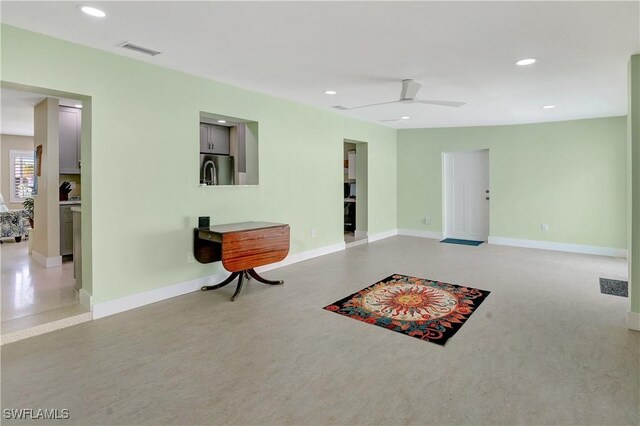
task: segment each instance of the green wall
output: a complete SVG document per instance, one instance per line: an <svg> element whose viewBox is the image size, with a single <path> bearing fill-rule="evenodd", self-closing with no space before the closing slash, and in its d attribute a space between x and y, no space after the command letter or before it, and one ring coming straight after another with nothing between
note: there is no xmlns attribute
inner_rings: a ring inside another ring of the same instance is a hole
<svg viewBox="0 0 640 426"><path fill-rule="evenodd" d="M628 224L629 258L630 312L640 313L640 54L630 57L628 69L628 112L629 116L628 125L628 204Z"/></svg>
<svg viewBox="0 0 640 426"><path fill-rule="evenodd" d="M193 233L199 215L211 215L213 224L255 220L287 222L291 225L291 254L343 242L343 139L368 142L369 192L368 196L369 234L396 229L396 208L388 202L397 197L396 166L396 131L392 129L344 117L336 113L261 94L4 25L2 29L1 81L91 96L92 115L91 159L82 163L91 165L90 200L83 200L91 212L92 279L94 304L212 274L221 267L189 262ZM259 152L260 186L199 188L199 111L243 118L259 122ZM316 229L316 238L311 238L311 229ZM83 196L87 192L83 174Z"/></svg>
<svg viewBox="0 0 640 426"><path fill-rule="evenodd" d="M491 236L519 239L539 240L615 248L626 248L626 117L607 118L522 125L398 130L398 228L423 231L442 232L442 179L441 152L489 148L490 153L491 207ZM550 226L549 232L542 232L539 226L544 223ZM425 216L430 216L430 224L425 224Z"/></svg>

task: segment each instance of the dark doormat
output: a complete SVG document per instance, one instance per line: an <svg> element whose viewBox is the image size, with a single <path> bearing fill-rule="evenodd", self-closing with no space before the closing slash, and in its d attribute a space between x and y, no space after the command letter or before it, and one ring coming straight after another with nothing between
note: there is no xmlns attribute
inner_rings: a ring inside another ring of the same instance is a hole
<svg viewBox="0 0 640 426"><path fill-rule="evenodd" d="M610 279L606 278L600 278L600 287L601 293L606 294L619 296L624 297L628 297L628 281Z"/></svg>
<svg viewBox="0 0 640 426"><path fill-rule="evenodd" d="M402 275L393 275L323 308L329 311L413 337L443 345L455 334L489 294L489 291Z"/></svg>
<svg viewBox="0 0 640 426"><path fill-rule="evenodd" d="M444 243L456 244L460 245L477 246L478 246L485 242L483 241L468 240L462 239L447 238L439 242Z"/></svg>

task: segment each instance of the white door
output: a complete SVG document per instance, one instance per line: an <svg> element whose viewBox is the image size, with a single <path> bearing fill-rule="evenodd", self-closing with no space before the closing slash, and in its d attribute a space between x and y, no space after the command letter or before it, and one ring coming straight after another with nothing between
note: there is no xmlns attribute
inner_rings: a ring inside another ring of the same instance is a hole
<svg viewBox="0 0 640 426"><path fill-rule="evenodd" d="M444 174L445 238L452 238L483 241L487 240L489 233L489 150L480 150L478 151L468 151L444 153Z"/></svg>

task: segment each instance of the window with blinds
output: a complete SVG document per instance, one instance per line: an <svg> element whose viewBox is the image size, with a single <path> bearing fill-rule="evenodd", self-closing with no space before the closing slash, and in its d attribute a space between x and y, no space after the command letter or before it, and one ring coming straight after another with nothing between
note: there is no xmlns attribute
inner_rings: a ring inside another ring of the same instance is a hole
<svg viewBox="0 0 640 426"><path fill-rule="evenodd" d="M27 198L32 197L35 176L34 169L34 155L33 151L24 151L10 150L10 183L11 187L10 202L17 203L24 201Z"/></svg>

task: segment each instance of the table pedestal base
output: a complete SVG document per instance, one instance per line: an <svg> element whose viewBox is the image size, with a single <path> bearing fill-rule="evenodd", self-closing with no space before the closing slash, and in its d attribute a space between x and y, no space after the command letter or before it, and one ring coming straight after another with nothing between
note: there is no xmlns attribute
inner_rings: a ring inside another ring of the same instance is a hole
<svg viewBox="0 0 640 426"><path fill-rule="evenodd" d="M215 290L223 287L231 283L236 278L238 278L238 283L235 291L230 300L235 301L241 292L243 285L243 281L246 277L247 281L252 278L262 283L270 285L281 285L285 282L281 280L269 280L262 277L252 268L246 270L230 273L232 274L219 284L207 286L202 286L201 291Z"/></svg>

